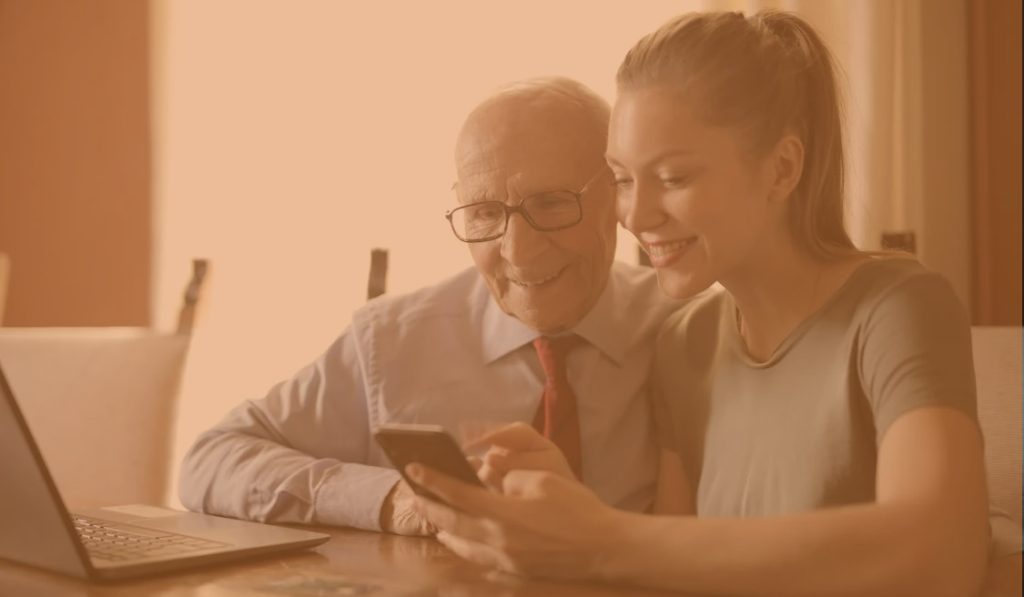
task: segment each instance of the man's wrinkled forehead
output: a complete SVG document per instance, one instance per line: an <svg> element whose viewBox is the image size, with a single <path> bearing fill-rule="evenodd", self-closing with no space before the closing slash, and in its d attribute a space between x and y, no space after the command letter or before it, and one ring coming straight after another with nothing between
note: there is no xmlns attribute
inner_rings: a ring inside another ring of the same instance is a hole
<svg viewBox="0 0 1024 597"><path fill-rule="evenodd" d="M576 171L590 169L603 163L604 133L582 110L569 108L557 102L515 99L482 105L468 118L460 133L456 146L455 159L460 186L492 185L500 179L502 185L529 184L528 179L540 178L535 184L565 184L573 182L579 175Z"/></svg>
<svg viewBox="0 0 1024 597"><path fill-rule="evenodd" d="M467 159L460 167L458 173L458 179L453 188L462 204L494 200L503 201L515 201L516 197L522 195L523 180L529 177L522 171L516 171L507 167L503 167L493 160L488 160L485 155L472 159Z"/></svg>
<svg viewBox="0 0 1024 597"><path fill-rule="evenodd" d="M532 140L537 132L537 124L545 119L545 110L535 108L531 109L522 99L508 98L486 102L473 111L466 120L457 139L455 156L457 168L484 160L511 159L528 150Z"/></svg>

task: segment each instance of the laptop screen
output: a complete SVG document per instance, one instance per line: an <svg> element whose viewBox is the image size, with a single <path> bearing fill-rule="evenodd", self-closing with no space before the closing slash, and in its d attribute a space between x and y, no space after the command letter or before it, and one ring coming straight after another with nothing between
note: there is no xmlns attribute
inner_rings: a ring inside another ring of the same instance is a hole
<svg viewBox="0 0 1024 597"><path fill-rule="evenodd" d="M65 507L51 478L14 397L11 387L0 366L0 470L0 558L82 578L88 578L89 565L83 549L75 534Z"/></svg>

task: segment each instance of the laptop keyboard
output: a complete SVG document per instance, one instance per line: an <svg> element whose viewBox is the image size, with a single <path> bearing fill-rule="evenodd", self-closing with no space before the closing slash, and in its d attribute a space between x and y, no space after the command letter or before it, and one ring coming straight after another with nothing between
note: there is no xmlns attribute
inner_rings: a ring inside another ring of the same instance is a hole
<svg viewBox="0 0 1024 597"><path fill-rule="evenodd" d="M90 557L113 561L123 561L169 555L176 555L222 547L227 547L224 543L149 529L127 526L109 521L74 515L73 523Z"/></svg>

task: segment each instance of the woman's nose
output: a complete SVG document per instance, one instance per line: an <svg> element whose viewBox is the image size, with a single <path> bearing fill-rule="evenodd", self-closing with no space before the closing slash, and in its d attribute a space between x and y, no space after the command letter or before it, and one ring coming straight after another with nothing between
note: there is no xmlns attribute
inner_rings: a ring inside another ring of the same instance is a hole
<svg viewBox="0 0 1024 597"><path fill-rule="evenodd" d="M662 224L666 217L661 207L660 201L655 193L645 185L634 183L630 188L618 190L616 197L616 213L620 222L626 229L635 234L651 230Z"/></svg>

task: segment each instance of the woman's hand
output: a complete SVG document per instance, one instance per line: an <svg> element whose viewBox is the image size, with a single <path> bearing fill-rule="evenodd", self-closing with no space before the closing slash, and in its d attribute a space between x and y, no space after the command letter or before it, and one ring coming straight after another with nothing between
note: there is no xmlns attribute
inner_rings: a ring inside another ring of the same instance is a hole
<svg viewBox="0 0 1024 597"><path fill-rule="evenodd" d="M417 497L413 509L439 528L437 539L460 556L470 561L514 573L564 579L580 579L596 577L617 548L629 515L606 506L585 486L550 472L514 470L504 475L501 494L471 486L415 463L406 469L412 479L439 497L445 504Z"/></svg>
<svg viewBox="0 0 1024 597"><path fill-rule="evenodd" d="M463 446L467 451L489 445L488 450L481 460L481 464L477 471L478 475L485 484L497 491L502 491L505 476L512 470L525 470L546 471L572 480L576 478L564 455L558 447L528 424L517 422L486 433Z"/></svg>

